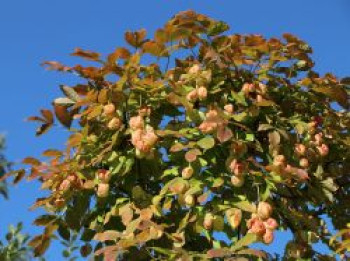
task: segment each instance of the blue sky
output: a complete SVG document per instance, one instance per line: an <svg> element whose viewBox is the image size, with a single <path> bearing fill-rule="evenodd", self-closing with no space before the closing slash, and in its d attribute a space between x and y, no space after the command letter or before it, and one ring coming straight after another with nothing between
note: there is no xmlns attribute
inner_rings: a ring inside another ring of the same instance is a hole
<svg viewBox="0 0 350 261"><path fill-rule="evenodd" d="M269 0L216 0L175 0L161 1L151 0L147 1L137 0L129 1L107 0L96 1L88 0L35 0L31 1L21 0L1 0L0 5L0 86L2 92L0 106L0 132L5 133L7 138L7 157L16 163L28 155L38 155L47 147L62 148L67 132L59 127L40 138L35 137L35 124L25 122L24 119L37 113L40 108L48 107L52 99L59 94L58 85L62 83L71 84L76 80L69 76L46 71L40 66L41 62L48 60L58 60L72 65L81 61L69 55L76 46L97 51L106 54L113 51L116 46L124 45L123 33L127 30L145 28L151 33L177 12L190 9L227 22L231 27L231 32L246 33L258 33L268 36L279 36L286 31L292 33L307 41L314 49L314 58L318 71L322 73L330 71L340 77L350 75L350 53L349 49L350 37L350 2L346 0L295 0L291 1ZM0 238L5 232L7 225L21 220L25 223L26 231L32 234L40 230L29 226L39 211L30 212L28 209L38 194L39 184L34 182L24 182L10 190L10 201L0 201ZM56 245L48 252L48 260L60 260L60 254ZM280 252L283 244L287 238L282 236L271 248Z"/></svg>

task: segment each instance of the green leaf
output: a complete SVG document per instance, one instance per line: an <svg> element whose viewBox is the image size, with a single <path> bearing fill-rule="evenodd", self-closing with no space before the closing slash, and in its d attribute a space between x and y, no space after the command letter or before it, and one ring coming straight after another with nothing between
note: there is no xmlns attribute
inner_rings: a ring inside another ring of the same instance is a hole
<svg viewBox="0 0 350 261"><path fill-rule="evenodd" d="M218 21L220 22L216 22L212 23L208 30L208 35L211 36L215 36L220 34L228 30L229 30L229 28L228 24L222 21Z"/></svg>
<svg viewBox="0 0 350 261"><path fill-rule="evenodd" d="M231 248L232 251L236 251L255 242L258 240L257 235L252 233L249 233L247 234L233 245Z"/></svg>
<svg viewBox="0 0 350 261"><path fill-rule="evenodd" d="M247 201L239 201L241 202L234 203L234 207L235 206L241 209L241 210L253 213L256 212L256 206L253 204Z"/></svg>
<svg viewBox="0 0 350 261"><path fill-rule="evenodd" d="M246 135L245 140L248 141L254 141L255 139L255 135L252 133L246 133Z"/></svg>
<svg viewBox="0 0 350 261"><path fill-rule="evenodd" d="M213 148L215 144L215 142L214 138L210 137L207 137L203 138L197 142L197 145L203 149L207 150L208 149Z"/></svg>

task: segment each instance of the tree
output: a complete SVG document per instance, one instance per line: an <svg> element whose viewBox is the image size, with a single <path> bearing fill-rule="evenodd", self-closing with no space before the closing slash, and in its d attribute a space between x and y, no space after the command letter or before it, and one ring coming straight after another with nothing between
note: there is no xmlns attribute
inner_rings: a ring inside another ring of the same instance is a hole
<svg viewBox="0 0 350 261"><path fill-rule="evenodd" d="M5 261L13 261L11 260L22 261L29 260L32 256L32 250L31 248L27 246L27 241L29 240L29 236L27 234L23 234L21 233L22 227L22 223L20 223L16 226L10 225L9 227L9 231L6 235L6 243L0 240L0 260Z"/></svg>
<svg viewBox="0 0 350 261"><path fill-rule="evenodd" d="M78 233L82 242L81 253L86 257L92 250L96 256L112 260L187 260L248 258L253 259L272 259L274 254L251 248L253 242L272 243L276 230L290 230L295 238L286 246L285 260L335 260L334 250L340 245L339 240L329 241L332 235L328 223L332 224L336 230L345 228L350 210L349 175L349 78L340 80L330 73L321 76L313 69L314 63L311 58L312 48L292 34L284 34L282 39L266 39L260 35L223 34L229 29L228 25L192 11L178 13L149 39L144 29L125 33L125 39L130 48L120 47L104 58L98 53L77 48L73 54L95 64L66 66L54 61L44 63L49 69L76 74L83 82L75 86L60 86L64 96L53 100L53 111L47 109L41 110L41 115L28 118L43 124L37 129L37 135L43 134L54 124L55 118L71 132L64 151L49 149L42 154L50 159L45 162L30 156L22 162L32 166L28 178L42 180L42 189L48 190L48 196L37 200L33 207L43 207L48 213L36 219L35 224L46 227L43 233L30 241L38 257L44 253L56 232L65 240L69 240L71 232ZM320 254L312 245L319 241L330 247L329 255ZM227 238L216 236L215 231L223 232ZM344 247L340 253L346 255Z"/></svg>

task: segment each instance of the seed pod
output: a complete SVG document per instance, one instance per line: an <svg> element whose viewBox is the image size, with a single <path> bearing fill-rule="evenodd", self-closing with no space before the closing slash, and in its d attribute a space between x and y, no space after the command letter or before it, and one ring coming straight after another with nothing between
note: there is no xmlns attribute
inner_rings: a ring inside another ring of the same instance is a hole
<svg viewBox="0 0 350 261"><path fill-rule="evenodd" d="M200 65L196 64L194 64L189 70L189 74L197 74L200 70Z"/></svg>
<svg viewBox="0 0 350 261"><path fill-rule="evenodd" d="M234 108L232 104L228 104L224 106L224 109L227 113L232 114L234 112Z"/></svg>
<svg viewBox="0 0 350 261"><path fill-rule="evenodd" d="M98 184L97 192L97 196L101 198L104 198L108 196L109 192L109 184L103 183L99 183L101 184Z"/></svg>
<svg viewBox="0 0 350 261"><path fill-rule="evenodd" d="M264 223L264 224L267 229L274 230L278 227L278 225L277 221L273 218L268 218Z"/></svg>
<svg viewBox="0 0 350 261"><path fill-rule="evenodd" d="M205 218L204 216L203 226L206 230L210 230L212 228L214 220L214 215L211 213L206 213Z"/></svg>
<svg viewBox="0 0 350 261"><path fill-rule="evenodd" d="M244 176L239 177L237 176L232 176L231 178L231 182L233 186L238 187L242 187L244 183Z"/></svg>
<svg viewBox="0 0 350 261"><path fill-rule="evenodd" d="M308 159L304 158L302 158L301 160L300 158L299 164L301 167L306 168L309 166L309 162Z"/></svg>
<svg viewBox="0 0 350 261"><path fill-rule="evenodd" d="M121 119L117 117L114 117L108 122L107 127L108 129L115 130L119 129L121 127L122 123Z"/></svg>
<svg viewBox="0 0 350 261"><path fill-rule="evenodd" d="M271 216L273 209L271 205L269 203L265 202L259 202L258 206L257 211L258 216L263 219L267 219Z"/></svg>
<svg viewBox="0 0 350 261"><path fill-rule="evenodd" d="M110 116L114 115L115 111L116 108L115 108L114 104L111 103L106 105L103 108L103 112L105 116Z"/></svg>
<svg viewBox="0 0 350 261"><path fill-rule="evenodd" d="M199 100L205 100L207 97L207 89L203 86L202 86L197 89L197 93Z"/></svg>
<svg viewBox="0 0 350 261"><path fill-rule="evenodd" d="M278 166L283 167L286 165L286 159L284 155L278 155L276 156L275 157L273 163L274 166Z"/></svg>
<svg viewBox="0 0 350 261"><path fill-rule="evenodd" d="M65 192L69 190L71 186L71 181L67 179L64 179L61 183L59 187L59 190Z"/></svg>
<svg viewBox="0 0 350 261"><path fill-rule="evenodd" d="M274 239L274 235L272 230L268 229L266 229L266 231L264 235L263 236L263 241L265 244L269 244L272 243Z"/></svg>
<svg viewBox="0 0 350 261"><path fill-rule="evenodd" d="M183 169L182 172L182 177L185 179L190 179L193 175L193 174L194 171L192 167L187 167Z"/></svg>
<svg viewBox="0 0 350 261"><path fill-rule="evenodd" d="M232 209L227 210L225 214L226 214L227 220L230 225L233 229L235 229L240 225L242 218L242 212L241 210L236 208L232 208Z"/></svg>
<svg viewBox="0 0 350 261"><path fill-rule="evenodd" d="M198 98L198 93L196 89L194 90L193 90L187 94L186 99L191 102L193 102L197 100Z"/></svg>
<svg viewBox="0 0 350 261"><path fill-rule="evenodd" d="M254 219L249 220L249 226L248 224L249 231L247 232L255 234L259 236L263 236L265 234L266 230L265 226L262 220L258 218L254 218Z"/></svg>
<svg viewBox="0 0 350 261"><path fill-rule="evenodd" d="M328 155L329 151L329 147L325 144L321 144L323 145L317 147L318 151L321 156L325 156Z"/></svg>
<svg viewBox="0 0 350 261"><path fill-rule="evenodd" d="M304 156L306 151L306 146L302 144L296 144L295 147L295 153L300 156Z"/></svg>
<svg viewBox="0 0 350 261"><path fill-rule="evenodd" d="M98 176L99 180L103 183L108 183L111 177L111 175L110 171L102 169L100 170L98 170Z"/></svg>
<svg viewBox="0 0 350 261"><path fill-rule="evenodd" d="M139 116L135 116L130 118L129 125L132 130L143 129L144 127L144 122L143 117Z"/></svg>
<svg viewBox="0 0 350 261"><path fill-rule="evenodd" d="M195 199L193 195L186 195L184 199L184 201L186 205L186 206L191 207L189 206L194 206L195 202Z"/></svg>

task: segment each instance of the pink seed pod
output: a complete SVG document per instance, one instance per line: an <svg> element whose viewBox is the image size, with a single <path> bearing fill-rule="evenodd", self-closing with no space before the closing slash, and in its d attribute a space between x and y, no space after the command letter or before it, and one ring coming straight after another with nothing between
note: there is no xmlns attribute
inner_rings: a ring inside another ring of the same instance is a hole
<svg viewBox="0 0 350 261"><path fill-rule="evenodd" d="M286 164L286 159L284 155L278 155L274 158L273 165L275 166L279 166L284 167Z"/></svg>
<svg viewBox="0 0 350 261"><path fill-rule="evenodd" d="M306 155L305 154L306 150L306 146L302 144L296 144L295 147L295 153L300 156Z"/></svg>
<svg viewBox="0 0 350 261"><path fill-rule="evenodd" d="M221 143L225 142L231 139L233 135L233 134L230 128L221 125L221 126L217 128L217 135L216 135L218 139Z"/></svg>
<svg viewBox="0 0 350 261"><path fill-rule="evenodd" d="M109 184L103 183L99 183L101 184L98 184L97 192L97 196L101 198L104 198L108 196L109 192Z"/></svg>
<svg viewBox="0 0 350 261"><path fill-rule="evenodd" d="M309 176L306 170L302 169L298 169L300 168L296 169L296 171L294 175L301 181L307 181L309 178Z"/></svg>
<svg viewBox="0 0 350 261"><path fill-rule="evenodd" d="M143 129L144 127L144 122L143 117L139 116L135 116L130 118L129 125L132 130Z"/></svg>
<svg viewBox="0 0 350 261"><path fill-rule="evenodd" d="M198 74L201 68L200 69L200 65L196 64L194 64L191 68L190 66L189 73L190 74Z"/></svg>
<svg viewBox="0 0 350 261"><path fill-rule="evenodd" d="M272 243L274 239L274 235L272 230L268 229L266 229L266 231L264 235L263 236L263 242L266 244L270 244Z"/></svg>
<svg viewBox="0 0 350 261"><path fill-rule="evenodd" d="M198 98L198 91L195 89L191 91L187 94L186 99L191 102L195 102Z"/></svg>
<svg viewBox="0 0 350 261"><path fill-rule="evenodd" d="M213 133L217 128L217 123L208 121L203 121L198 128L199 128L200 131L206 134Z"/></svg>
<svg viewBox="0 0 350 261"><path fill-rule="evenodd" d="M208 94L207 89L203 86L202 86L197 89L197 93L199 100L204 100L206 99Z"/></svg>
<svg viewBox="0 0 350 261"><path fill-rule="evenodd" d="M151 107L149 106L143 106L143 107L139 109L139 115L142 117L150 116L151 112Z"/></svg>
<svg viewBox="0 0 350 261"><path fill-rule="evenodd" d="M214 219L215 218L213 214L211 213L206 213L204 219L203 223L203 227L207 230L209 230L213 227Z"/></svg>
<svg viewBox="0 0 350 261"><path fill-rule="evenodd" d="M107 127L108 129L112 130L116 130L120 128L122 124L122 122L120 118L118 117L114 117L108 122Z"/></svg>
<svg viewBox="0 0 350 261"><path fill-rule="evenodd" d="M111 177L111 175L110 171L102 169L98 170L98 177L100 181L104 183L108 183Z"/></svg>
<svg viewBox="0 0 350 261"><path fill-rule="evenodd" d="M210 109L206 114L206 118L209 120L216 120L218 117L218 111L215 109Z"/></svg>
<svg viewBox="0 0 350 261"><path fill-rule="evenodd" d="M302 158L301 160L300 158L299 164L301 167L306 168L309 166L309 162L308 159L304 158Z"/></svg>
<svg viewBox="0 0 350 261"><path fill-rule="evenodd" d="M274 230L278 227L278 225L277 221L273 218L268 218L264 223L264 224L267 229Z"/></svg>
<svg viewBox="0 0 350 261"><path fill-rule="evenodd" d="M249 223L250 226L248 226L250 234L251 233L253 233L259 236L263 236L265 234L266 230L264 223L259 218L255 218L255 219L249 221L250 225Z"/></svg>
<svg viewBox="0 0 350 261"><path fill-rule="evenodd" d="M71 186L71 181L67 179L66 179L62 181L59 187L59 190L64 192L69 190Z"/></svg>
<svg viewBox="0 0 350 261"><path fill-rule="evenodd" d="M322 143L323 139L323 133L318 133L314 135L315 144L318 145L320 145Z"/></svg>
<svg viewBox="0 0 350 261"><path fill-rule="evenodd" d="M328 155L329 151L329 149L328 145L324 144L321 145L317 147L318 151L321 156L325 156Z"/></svg>
<svg viewBox="0 0 350 261"><path fill-rule="evenodd" d="M232 104L228 104L224 106L224 109L227 113L232 114L234 111L234 106Z"/></svg>
<svg viewBox="0 0 350 261"><path fill-rule="evenodd" d="M257 210L257 213L260 218L264 219L264 220L269 218L271 216L273 209L271 205L269 203L265 202L259 202Z"/></svg>
<svg viewBox="0 0 350 261"><path fill-rule="evenodd" d="M145 132L143 133L143 137L142 137L145 144L151 147L153 147L156 143L158 141L158 137L155 133L153 128L151 127L147 127Z"/></svg>
<svg viewBox="0 0 350 261"><path fill-rule="evenodd" d="M115 115L114 114L116 109L114 105L115 104L109 103L111 104L108 104L103 107L103 111L104 115L109 116Z"/></svg>

